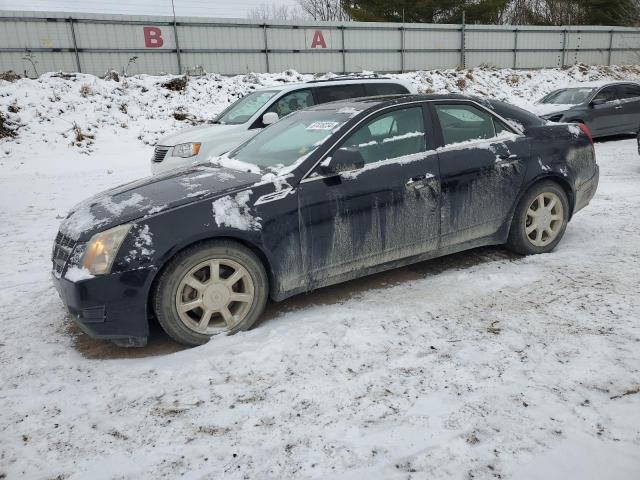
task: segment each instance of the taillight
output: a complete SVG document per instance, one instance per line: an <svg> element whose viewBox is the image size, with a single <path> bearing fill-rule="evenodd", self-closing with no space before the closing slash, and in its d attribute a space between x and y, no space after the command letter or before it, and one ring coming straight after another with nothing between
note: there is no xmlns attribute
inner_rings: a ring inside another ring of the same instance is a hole
<svg viewBox="0 0 640 480"><path fill-rule="evenodd" d="M588 138L592 146L594 145L594 141L591 133L589 129L584 123L580 123L579 126L581 130Z"/></svg>

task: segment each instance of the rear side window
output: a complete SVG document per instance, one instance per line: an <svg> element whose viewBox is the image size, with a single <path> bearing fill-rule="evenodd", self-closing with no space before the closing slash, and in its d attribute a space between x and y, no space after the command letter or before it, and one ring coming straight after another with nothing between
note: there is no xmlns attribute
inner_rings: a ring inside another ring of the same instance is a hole
<svg viewBox="0 0 640 480"><path fill-rule="evenodd" d="M364 97L366 94L363 85L359 84L349 84L347 85L341 85L317 87L316 92L318 103L324 103L359 97Z"/></svg>
<svg viewBox="0 0 640 480"><path fill-rule="evenodd" d="M624 85L621 87L623 93L622 98L628 99L632 98L636 98L640 97L640 86L634 85Z"/></svg>
<svg viewBox="0 0 640 480"><path fill-rule="evenodd" d="M488 113L470 105L457 105L435 104L435 108L442 131L445 145L449 145L467 141L492 138L502 131L508 130L504 125Z"/></svg>
<svg viewBox="0 0 640 480"><path fill-rule="evenodd" d="M393 95L400 94L405 94L409 93L408 89L400 84L388 83L369 83L365 85L365 91L367 96Z"/></svg>

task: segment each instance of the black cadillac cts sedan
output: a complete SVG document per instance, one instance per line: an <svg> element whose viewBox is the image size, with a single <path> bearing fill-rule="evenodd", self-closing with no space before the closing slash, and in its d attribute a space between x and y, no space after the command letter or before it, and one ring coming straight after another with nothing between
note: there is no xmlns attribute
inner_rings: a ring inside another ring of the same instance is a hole
<svg viewBox="0 0 640 480"><path fill-rule="evenodd" d="M204 344L212 335L248 329L258 320L268 299L278 301L301 292L474 247L504 243L520 254L548 253L559 243L571 217L590 202L598 185L598 168L589 131L585 126L550 123L508 104L459 96L397 96L360 99L321 105L289 115L230 153L199 166L137 181L98 195L75 207L61 225L53 250L53 277L60 295L78 324L92 337L110 339L121 345L145 345L149 319L155 316L171 338L188 345Z"/></svg>

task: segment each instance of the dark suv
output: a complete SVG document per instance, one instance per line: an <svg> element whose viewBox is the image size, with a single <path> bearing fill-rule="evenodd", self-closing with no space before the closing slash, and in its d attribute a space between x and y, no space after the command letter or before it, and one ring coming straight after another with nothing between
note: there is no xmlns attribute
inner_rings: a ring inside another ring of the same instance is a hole
<svg viewBox="0 0 640 480"><path fill-rule="evenodd" d="M534 111L543 118L555 122L566 122L586 124L594 137L602 137L623 134L638 134L640 130L640 84L628 82L616 82L595 86L584 86L561 89L550 93L541 99Z"/></svg>

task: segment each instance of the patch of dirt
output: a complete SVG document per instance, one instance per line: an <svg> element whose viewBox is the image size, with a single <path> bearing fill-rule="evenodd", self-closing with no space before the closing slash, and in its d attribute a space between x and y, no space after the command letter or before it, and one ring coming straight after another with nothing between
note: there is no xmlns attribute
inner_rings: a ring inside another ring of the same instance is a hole
<svg viewBox="0 0 640 480"><path fill-rule="evenodd" d="M4 72L0 72L0 80L4 80L8 82L13 82L18 80L22 77L20 75L16 73L11 70Z"/></svg>
<svg viewBox="0 0 640 480"><path fill-rule="evenodd" d="M12 138L16 137L17 133L17 126L7 118L0 112L0 138Z"/></svg>
<svg viewBox="0 0 640 480"><path fill-rule="evenodd" d="M162 84L163 87L169 90L174 91L184 91L188 83L188 78L185 76L183 77L174 78Z"/></svg>

